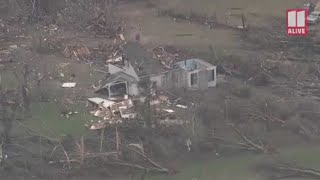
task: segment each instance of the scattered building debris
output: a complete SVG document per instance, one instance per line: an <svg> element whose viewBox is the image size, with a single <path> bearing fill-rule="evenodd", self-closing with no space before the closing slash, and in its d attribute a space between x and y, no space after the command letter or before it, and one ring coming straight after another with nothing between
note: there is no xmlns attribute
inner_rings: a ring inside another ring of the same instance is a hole
<svg viewBox="0 0 320 180"><path fill-rule="evenodd" d="M99 117L105 119L110 119L112 116L112 114L110 110L106 108L101 108L101 106L98 110L90 111L91 114L97 117Z"/></svg>
<svg viewBox="0 0 320 180"><path fill-rule="evenodd" d="M119 108L120 114L123 119L131 119L135 118L137 114L136 113L134 109L132 108L130 108L126 106L120 106Z"/></svg>
<svg viewBox="0 0 320 180"><path fill-rule="evenodd" d="M171 46L165 46L163 47L159 46L161 47L156 47L151 50L153 54L153 58L158 60L163 66L169 69L171 69L174 62L178 61L182 59L190 58L191 54L191 53L186 50L182 49L178 49Z"/></svg>
<svg viewBox="0 0 320 180"><path fill-rule="evenodd" d="M124 122L121 120L126 119L132 119L137 117L137 114L134 108L133 101L126 96L123 101L117 102L111 101L106 99L95 97L97 98L89 98L88 101L94 103L99 108L96 110L90 111L91 114L97 117L102 118L102 120L99 120L98 123L92 121L89 123L90 125L87 124L86 126L90 126L91 128L94 124L95 126L90 129L95 129L105 127L100 124L118 124Z"/></svg>
<svg viewBox="0 0 320 180"><path fill-rule="evenodd" d="M173 113L176 112L171 109L161 109L164 111L169 113Z"/></svg>
<svg viewBox="0 0 320 180"><path fill-rule="evenodd" d="M122 62L122 56L118 56L120 57L116 57L111 59L106 60L106 63L115 63Z"/></svg>
<svg viewBox="0 0 320 180"><path fill-rule="evenodd" d="M95 105L102 106L104 108L109 108L112 104L116 103L115 102L105 99L97 97L93 97L95 98L88 98L88 101L95 104Z"/></svg>
<svg viewBox="0 0 320 180"><path fill-rule="evenodd" d="M57 66L60 68L63 68L69 65L71 63L61 63Z"/></svg>
<svg viewBox="0 0 320 180"><path fill-rule="evenodd" d="M119 34L120 39L123 41L125 41L124 35L123 34Z"/></svg>
<svg viewBox="0 0 320 180"><path fill-rule="evenodd" d="M66 82L68 83L64 83L62 84L62 88L74 88L76 85L76 83L72 82ZM64 75L63 74L63 76L64 76Z"/></svg>
<svg viewBox="0 0 320 180"><path fill-rule="evenodd" d="M18 46L16 45L11 45L9 46L11 50L12 48L13 50L18 48Z"/></svg>
<svg viewBox="0 0 320 180"><path fill-rule="evenodd" d="M90 55L91 55L91 53L89 49L85 46L77 47L79 46L73 46L69 47L66 47L64 50L64 55L67 57L72 57L80 61L84 60L88 60Z"/></svg>
<svg viewBox="0 0 320 180"><path fill-rule="evenodd" d="M187 147L187 149L190 153L191 149L192 142L190 138L189 138L187 139L186 139L185 144Z"/></svg>
<svg viewBox="0 0 320 180"><path fill-rule="evenodd" d="M125 106L125 107L129 107L129 108L133 107L133 103L131 99L129 99L116 103L114 103L111 107L111 109L112 113L116 113L120 111L120 109L118 108Z"/></svg>
<svg viewBox="0 0 320 180"><path fill-rule="evenodd" d="M188 107L184 105L178 104L177 103L176 107L187 109Z"/></svg>
<svg viewBox="0 0 320 180"><path fill-rule="evenodd" d="M98 11L94 13L97 15L93 17L92 20L89 21L89 25L85 28L92 31L93 31L98 35L106 36L110 38L116 38L118 35L119 34L123 33L124 29L123 27L119 25L119 19L112 15L110 15L109 10L107 14L106 11L103 10L103 8L99 8L95 10Z"/></svg>
<svg viewBox="0 0 320 180"><path fill-rule="evenodd" d="M96 121L92 120L91 120L84 125L89 128L91 130L96 130L103 129L107 127L107 125L117 124L121 124L123 123L122 119L116 118L113 118L109 119L104 119Z"/></svg>
<svg viewBox="0 0 320 180"><path fill-rule="evenodd" d="M63 116L67 118L68 118L73 115L78 114L78 112L76 111L65 111L61 113L61 116Z"/></svg>
<svg viewBox="0 0 320 180"><path fill-rule="evenodd" d="M187 121L176 119L162 119L164 120L159 120L159 124L162 125L170 126L183 125L187 123Z"/></svg>
<svg viewBox="0 0 320 180"><path fill-rule="evenodd" d="M127 100L122 101L118 103L116 103L111 106L111 110L113 114L121 113L120 114L121 118L126 119L131 119L135 118L137 114L136 113L134 109L134 107L133 103L131 99L127 99Z"/></svg>
<svg viewBox="0 0 320 180"><path fill-rule="evenodd" d="M100 122L91 125L90 130L95 130L104 129L106 127L106 123L101 121L98 121Z"/></svg>
<svg viewBox="0 0 320 180"><path fill-rule="evenodd" d="M168 93L164 91L155 91L152 95L150 99L150 105L154 106L155 110L155 116L157 119L159 124L161 125L170 126L174 126L188 124L190 121L189 117L191 117L191 114L188 115L189 112L191 112L190 109L192 107L191 102L190 106L183 105L181 104L185 104L181 99ZM182 106L187 108L176 108L177 103Z"/></svg>
<svg viewBox="0 0 320 180"><path fill-rule="evenodd" d="M138 120L139 117L132 100L128 95L124 95L124 97L115 99L115 101L111 101L106 99L95 97L97 98L89 98L88 101L93 103L99 108L89 112L96 117L101 118L100 122L96 123L91 122L90 128L94 124L96 125L92 129L104 127L100 124L115 124L122 123L123 120L132 119ZM156 117L159 125L172 126L188 124L189 120L179 116L182 110L176 110L172 109L177 106L176 103L181 101L181 98L177 98L162 91L155 91L152 95L150 99L148 100L151 105L153 101L153 105L156 110L154 118ZM190 107L185 105L177 104L178 106L183 107L184 110ZM138 100L144 97L141 97L135 100L141 101ZM137 122L136 120L132 122ZM146 100L143 102L146 103Z"/></svg>

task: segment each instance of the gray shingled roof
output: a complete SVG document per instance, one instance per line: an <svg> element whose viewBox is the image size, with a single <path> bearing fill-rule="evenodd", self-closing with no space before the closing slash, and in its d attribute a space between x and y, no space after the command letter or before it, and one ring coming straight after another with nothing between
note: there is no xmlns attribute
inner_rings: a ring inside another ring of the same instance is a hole
<svg viewBox="0 0 320 180"><path fill-rule="evenodd" d="M102 88L106 85L112 82L118 81L122 81L133 82L137 80L133 77L123 72L118 72L114 74L113 74L106 78L101 81Z"/></svg>
<svg viewBox="0 0 320 180"><path fill-rule="evenodd" d="M159 74L168 71L164 66L160 64L160 62L152 58L147 56L145 49L142 48L138 43L130 42L123 46L123 48L125 57L126 57L135 69L139 77L154 74Z"/></svg>

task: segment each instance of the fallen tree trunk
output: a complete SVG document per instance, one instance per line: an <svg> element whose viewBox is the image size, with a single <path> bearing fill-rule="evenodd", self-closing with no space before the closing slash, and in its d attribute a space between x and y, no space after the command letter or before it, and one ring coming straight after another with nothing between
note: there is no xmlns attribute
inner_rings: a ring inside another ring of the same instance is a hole
<svg viewBox="0 0 320 180"><path fill-rule="evenodd" d="M155 172L164 173L168 173L168 171L164 169L152 167L145 167L141 165L137 164L134 164L122 161L118 159L117 162L108 162L105 164L116 165L125 166L134 168L142 170L145 170L147 172Z"/></svg>
<svg viewBox="0 0 320 180"><path fill-rule="evenodd" d="M301 177L315 179L320 179L320 171L308 168L295 167L291 167L286 165L277 165L273 167L273 169L280 172L280 173L284 173L285 175L277 177L277 179L282 179L288 177L286 176L297 177Z"/></svg>
<svg viewBox="0 0 320 180"><path fill-rule="evenodd" d="M234 142L230 140L220 137L215 136L211 138L213 138L213 139L225 142L226 143L231 145L236 146L239 148L247 150L254 151L250 145L240 142Z"/></svg>
<svg viewBox="0 0 320 180"><path fill-rule="evenodd" d="M266 173L265 175L270 179L274 180L275 179L281 179L294 178L313 179L320 179L320 171L315 169L300 167L293 165L285 163L279 163L275 162L270 164L269 163L265 164L260 164L262 165L257 166L258 170Z"/></svg>
<svg viewBox="0 0 320 180"><path fill-rule="evenodd" d="M151 164L155 167L153 168L150 167L149 169L153 169L159 171L159 172L163 172L168 173L169 171L168 169L163 167L157 163L155 162L143 153L125 144L120 143L120 145L130 150L131 150L136 153L140 155L141 156ZM117 143L117 141L111 140L112 142Z"/></svg>
<svg viewBox="0 0 320 180"><path fill-rule="evenodd" d="M244 142L246 144L252 147L252 149L258 152L261 152L266 153L267 151L263 145L259 145L253 142L244 135L242 134L240 130L235 127L235 125L230 123L229 126L232 127L232 128L237 134Z"/></svg>

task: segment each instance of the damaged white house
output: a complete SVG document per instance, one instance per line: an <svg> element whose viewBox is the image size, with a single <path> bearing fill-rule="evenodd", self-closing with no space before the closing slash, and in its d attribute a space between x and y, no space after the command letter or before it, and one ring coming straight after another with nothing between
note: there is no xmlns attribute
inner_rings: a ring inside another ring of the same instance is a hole
<svg viewBox="0 0 320 180"><path fill-rule="evenodd" d="M173 88L184 88L192 90L201 89L205 89L216 86L217 79L216 76L216 66L213 65L203 60L199 59L188 59L174 63L173 68L170 70L157 75L152 75L149 77L151 81L155 82L157 86L168 89Z"/></svg>
<svg viewBox="0 0 320 180"><path fill-rule="evenodd" d="M189 59L173 63L172 67L169 69L153 59L149 59L145 54L144 49L135 43L127 43L124 47L124 53L128 60L122 60L121 67L119 66L108 64L108 71L110 74L106 79L102 80L100 88L96 90L96 92L102 93L110 98L119 96L123 96L127 94L133 96L139 95L139 89L138 84L139 82L150 81L157 87L161 89L184 88L192 90L199 89L205 89L216 86L217 79L216 66L213 65L201 59Z"/></svg>

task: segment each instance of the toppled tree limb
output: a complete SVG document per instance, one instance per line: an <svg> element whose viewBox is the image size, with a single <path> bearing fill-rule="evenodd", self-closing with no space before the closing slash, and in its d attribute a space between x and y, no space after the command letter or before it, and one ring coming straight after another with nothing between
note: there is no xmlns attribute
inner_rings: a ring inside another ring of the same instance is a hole
<svg viewBox="0 0 320 180"><path fill-rule="evenodd" d="M107 164L114 165L118 165L131 167L143 170L146 170L148 172L153 171L157 172L168 173L168 171L164 169L157 168L151 167L144 167L140 165L136 164L134 164L126 162L123 161L118 159L118 162L111 162Z"/></svg>
<svg viewBox="0 0 320 180"><path fill-rule="evenodd" d="M267 165L264 165L262 166L263 170L266 170L273 174L272 177L272 179L283 179L291 177L292 178L305 178L316 179L320 179L320 171L315 169L299 167L287 164L271 164Z"/></svg>
<svg viewBox="0 0 320 180"><path fill-rule="evenodd" d="M229 126L232 127L232 128L237 134L246 144L251 146L253 150L258 151L256 152L261 152L265 153L267 152L263 145L259 145L253 142L245 136L242 134L240 130L236 128L234 124L229 123Z"/></svg>
<svg viewBox="0 0 320 180"><path fill-rule="evenodd" d="M56 139L57 144L61 147L61 148L65 156L68 167L68 169L71 169L71 163L70 158L67 152L61 142L58 138L58 137L51 129L47 127L48 130L55 136L56 136L57 141Z"/></svg>
<svg viewBox="0 0 320 180"><path fill-rule="evenodd" d="M98 72L106 74L109 72L97 69L94 69L95 72Z"/></svg>
<svg viewBox="0 0 320 180"><path fill-rule="evenodd" d="M42 138L46 138L46 139L57 143L57 146L55 146L51 154L52 155L54 151L55 151L57 147L60 147L64 154L65 155L67 164L69 169L71 169L70 161L71 163L69 156L67 152L58 138L58 136L56 135L55 134L50 128L46 127L52 134L56 136L57 137L55 139L41 135L37 133L32 129L24 125L18 121L15 121L16 123L22 127L26 128L26 129L34 135L44 137Z"/></svg>
<svg viewBox="0 0 320 180"><path fill-rule="evenodd" d="M242 149L253 151L255 149L251 149L253 148L247 144L240 142L234 142L230 140L220 137L214 136L213 139L225 142L226 143L239 147Z"/></svg>
<svg viewBox="0 0 320 180"><path fill-rule="evenodd" d="M51 164L62 164L71 170L71 164L83 165L87 162L98 159L102 159L106 164L126 166L128 167L140 169L149 172L169 173L168 169L163 167L151 159L146 155L142 149L136 149L128 145L118 142L120 146L124 147L136 153L142 157L147 163L144 163L144 165L123 161L118 155L118 151L104 152L90 152L90 150L85 147L85 141L83 136L79 141L75 142L75 147L73 151L68 152L64 147L61 142L52 130L46 127L52 134L56 136L54 139L48 137L42 136L41 137L45 138L56 143L51 152L50 155L51 158L58 148L61 148L63 155L59 154L56 158L48 163ZM19 125L25 128L34 135L39 136L41 136L32 129L28 128L18 121L14 121ZM117 140L111 140L112 142L117 143Z"/></svg>
<svg viewBox="0 0 320 180"><path fill-rule="evenodd" d="M148 169L153 169L158 171L159 172L164 172L168 173L170 171L166 168L162 167L162 166L155 162L147 156L142 152L139 151L125 144L123 144L121 143L120 145L128 149L133 151L141 156L150 163L157 168L150 168ZM117 143L116 141L112 140L111 140L112 142Z"/></svg>
<svg viewBox="0 0 320 180"><path fill-rule="evenodd" d="M249 113L248 115L253 118L256 119L261 119L268 122L276 122L282 124L286 123L285 122L285 121L274 116L261 113L257 112L258 113Z"/></svg>
<svg viewBox="0 0 320 180"><path fill-rule="evenodd" d="M312 169L306 168L300 168L284 166L279 166L274 168L280 171L285 171L287 172L296 174L297 177L302 177L313 178L320 179L320 171Z"/></svg>

